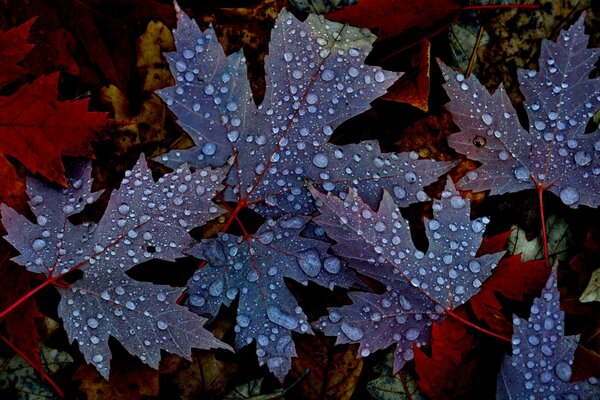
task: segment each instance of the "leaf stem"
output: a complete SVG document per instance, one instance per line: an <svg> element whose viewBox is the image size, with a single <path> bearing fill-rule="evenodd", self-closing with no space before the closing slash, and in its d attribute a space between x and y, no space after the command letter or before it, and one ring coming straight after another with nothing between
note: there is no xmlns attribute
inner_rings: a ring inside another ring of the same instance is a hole
<svg viewBox="0 0 600 400"><path fill-rule="evenodd" d="M544 254L546 266L548 268L550 268L549 256L548 239L547 234L545 214L544 210L543 193L545 189L542 185L538 185L537 188L541 222L542 230L542 234L544 249Z"/></svg>
<svg viewBox="0 0 600 400"><path fill-rule="evenodd" d="M59 387L45 371L44 372L43 366L39 365L39 366L15 345L12 342L2 335L0 335L0 339L2 340L14 351L38 372L44 380L48 382L61 398L64 398L64 395L62 391Z"/></svg>
<svg viewBox="0 0 600 400"><path fill-rule="evenodd" d="M481 327L469 321L450 310L449 310L445 313L451 317L471 327L472 328L496 338L510 343L511 339Z"/></svg>
<svg viewBox="0 0 600 400"><path fill-rule="evenodd" d="M10 306L0 313L0 319L4 318L8 314L38 292L44 288L49 285L54 284L55 280L54 278L49 278L16 301Z"/></svg>

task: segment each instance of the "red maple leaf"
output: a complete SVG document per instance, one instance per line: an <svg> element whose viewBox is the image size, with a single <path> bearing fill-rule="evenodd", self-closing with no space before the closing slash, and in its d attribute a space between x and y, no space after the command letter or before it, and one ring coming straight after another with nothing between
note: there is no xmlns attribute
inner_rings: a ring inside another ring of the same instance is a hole
<svg viewBox="0 0 600 400"><path fill-rule="evenodd" d="M34 46L27 43L31 26L35 21L35 17L23 24L6 32L0 31L0 88L6 84L15 80L25 73L25 69L18 65Z"/></svg>
<svg viewBox="0 0 600 400"><path fill-rule="evenodd" d="M65 186L64 168L61 156L74 156L93 157L92 141L97 140L97 135L93 132L106 124L106 112L88 112L88 99L61 102L57 100L59 72L41 77L30 84L23 85L17 92L10 96L0 97L0 152L15 157L32 173L39 173L51 181Z"/></svg>

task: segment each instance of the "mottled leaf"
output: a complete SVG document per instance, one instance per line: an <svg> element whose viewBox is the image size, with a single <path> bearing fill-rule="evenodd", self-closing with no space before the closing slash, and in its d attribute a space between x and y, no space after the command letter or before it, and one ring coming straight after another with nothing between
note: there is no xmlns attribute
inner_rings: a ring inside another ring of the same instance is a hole
<svg viewBox="0 0 600 400"><path fill-rule="evenodd" d="M584 34L583 16L567 31L563 31L555 42L544 40L539 61L541 71L518 71L520 88L526 99L525 104L529 126L525 130L521 125L514 109L502 85L492 96L473 76L467 78L442 65L447 82L445 87L451 99L447 106L461 131L449 137L450 147L483 165L470 173L458 183L462 190L484 191L489 190L492 195L515 192L535 188L549 191L559 196L563 203L574 208L583 205L597 207L600 203L600 131L585 133L586 125L600 105L600 78L588 79L598 56L598 50L587 48L588 36Z"/></svg>
<svg viewBox="0 0 600 400"><path fill-rule="evenodd" d="M588 285L580 297L580 301L583 302L600 301L600 268L595 270L592 274Z"/></svg>
<svg viewBox="0 0 600 400"><path fill-rule="evenodd" d="M382 188L397 189L399 203L405 205L427 199L423 186L430 184L451 167L452 163L440 163L430 160L419 160L416 153L382 154L376 141L340 146L327 143L335 128L345 120L368 109L370 101L384 94L398 75L364 63L375 37L367 31L328 21L312 14L302 24L285 10L279 15L272 33L269 54L265 59L266 79L266 98L258 107L254 104L246 76L245 60L241 52L225 57L211 27L203 32L181 10L178 14L178 28L174 33L177 51L167 54L177 85L158 92L178 118L179 123L190 135L197 145L188 150L177 150L163 156L160 161L172 167L185 161L197 166L222 165L230 154L236 158L227 179L226 199L252 205L264 215L277 216L287 213L307 214L314 211L313 201L306 188L307 179L326 191L338 194L351 184L357 186L362 197L373 206L377 204Z"/></svg>
<svg viewBox="0 0 600 400"><path fill-rule="evenodd" d="M91 166L79 164L74 167L66 190L29 178L27 186L31 208L37 220L35 224L6 206L2 205L2 222L9 234L4 238L21 253L13 260L33 272L45 274L51 280L75 270L83 271L83 277L68 287L56 286L61 296L58 311L70 340L77 342L86 360L94 365L104 377L108 378L111 353L108 344L109 337L114 337L130 352L154 368L158 367L161 349L186 357L190 356L191 348L228 347L202 328L204 320L176 303L184 289L132 280L125 272L134 266L154 258L171 261L183 255L193 242L186 230L204 224L223 212L210 200L221 187L225 170L200 170L192 172L185 166L154 181L144 159L140 158L134 169L126 173L120 188L113 193L102 218L98 223L72 224L68 217L82 211L85 205L93 203L100 193L91 193Z"/></svg>
<svg viewBox="0 0 600 400"><path fill-rule="evenodd" d="M390 194L385 191L378 210L374 212L352 189L344 199L312 191L320 203L319 210L322 214L315 219L337 243L333 247L334 251L355 266L358 272L378 280L386 285L386 292L382 294L355 292L349 293L354 304L330 310L329 316L321 319L318 325L326 334L338 336L338 343L360 342L359 354L364 357L377 350L396 344L394 372L398 372L405 362L413 358L413 344L421 345L428 342L432 321L465 302L478 291L483 281L488 277L503 253L476 256L488 219L482 218L470 221L470 204L458 194L450 180L440 200L435 201L433 206L434 218L425 222L429 245L426 252L417 249L412 242L408 222L404 220Z"/></svg>
<svg viewBox="0 0 600 400"><path fill-rule="evenodd" d="M331 289L336 285L347 287L356 281L349 269L344 268L340 260L325 253L330 244L317 240L301 237L300 233L308 221L308 217L284 216L277 220L268 220L256 233L247 239L228 234L220 234L218 238L204 240L190 250L189 254L207 261L207 265L196 272L190 281L188 288L190 309L195 312L216 315L222 304L229 306L239 296L235 329L236 335L236 349L256 341L256 354L261 365L265 364L281 381L291 368L291 358L297 354L290 332L313 333L303 311L287 288L283 278L290 278L305 285L309 280Z"/></svg>
<svg viewBox="0 0 600 400"><path fill-rule="evenodd" d="M513 316L514 332L512 339L512 356L505 358L501 371L498 377L497 399L560 399L564 398L595 399L600 395L600 386L597 379L593 378L580 382L571 382L573 358L579 338L575 336L564 336L564 314L560 309L560 296L557 286L556 267L554 267L540 298L536 298L531 308L531 313L528 320Z"/></svg>

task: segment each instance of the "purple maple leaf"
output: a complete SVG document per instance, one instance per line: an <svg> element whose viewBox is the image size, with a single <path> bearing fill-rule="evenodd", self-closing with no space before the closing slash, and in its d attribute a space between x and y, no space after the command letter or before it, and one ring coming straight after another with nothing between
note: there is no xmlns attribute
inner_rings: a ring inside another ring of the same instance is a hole
<svg viewBox="0 0 600 400"><path fill-rule="evenodd" d="M321 318L317 325L328 335L337 336L337 343L360 343L359 354L364 357L377 350L396 344L394 367L395 373L409 360L413 358L413 344L425 344L429 339L431 323L443 314L464 303L475 294L502 256L503 252L477 257L476 253L482 240L487 218L470 221L470 204L460 196L449 180L441 199L433 202L434 219L424 221L429 244L426 252L416 249L412 242L408 223L402 216L391 195L385 191L377 212L373 210L352 189L344 199L313 190L321 214L314 219L336 243L332 249L356 268L357 272L371 277L385 284L387 290L382 294L355 292L349 294L354 304L330 310L329 316Z"/></svg>
<svg viewBox="0 0 600 400"><path fill-rule="evenodd" d="M511 357L506 357L498 377L497 398L501 400L508 399L596 399L600 397L600 386L597 379L593 378L580 382L571 382L573 360L578 341L578 336L564 336L564 314L560 309L560 295L557 287L556 270L555 265L540 298L534 299L529 320L513 317L514 333L512 339L513 348Z"/></svg>
<svg viewBox="0 0 600 400"><path fill-rule="evenodd" d="M93 364L104 377L108 379L111 354L108 343L111 336L118 340L127 350L154 368L158 368L162 350L190 358L192 348L229 348L202 327L206 320L178 305L177 301L184 289L132 280L126 273L131 267L153 258L171 261L184 255L194 242L186 230L202 225L224 212L210 200L220 188L225 175L225 169L190 171L185 165L155 181L142 156L132 171L127 171L119 189L113 192L103 216L98 223L72 224L68 218L96 200L100 193L91 193L91 165L80 164L73 169L68 179L69 189L58 188L32 178L26 181L31 208L36 218L36 224L2 204L2 222L8 233L4 238L21 253L13 260L33 272L45 274L50 280L77 269L83 272L83 277L67 287L56 287L61 296L58 311L70 340L76 341L87 362Z"/></svg>
<svg viewBox="0 0 600 400"><path fill-rule="evenodd" d="M596 207L600 204L600 131L585 134L586 125L600 104L600 78L588 79L599 54L598 49L587 49L588 37L584 32L584 15L567 31L561 32L556 43L547 40L543 40L540 58L540 71L518 71L520 87L524 95L529 124L528 131L521 126L516 113L502 85L492 96L473 76L466 79L461 73L456 73L442 65L447 81L445 86L451 101L447 106L461 131L449 137L449 145L469 158L481 162L481 167L469 173L458 184L462 190L484 191L489 190L492 195L519 191L538 187L555 193L568 206L575 208L581 205Z"/></svg>
<svg viewBox="0 0 600 400"><path fill-rule="evenodd" d="M245 60L240 52L225 57L212 28L203 31L179 9L178 26L174 33L178 51L167 54L177 85L158 92L196 143L192 149L174 151L163 156L160 160L171 167L185 161L195 165L222 165L227 155L234 155L233 167L227 178L226 200L242 202L251 205L264 215L277 216L287 213L308 214L314 211L313 200L306 188L307 180L326 191L338 194L352 184L358 187L361 194L373 207L378 202L382 188L393 190L402 206L428 199L422 187L433 182L454 163L419 160L416 153L382 154L376 141L339 146L327 142L338 124L369 108L369 103L384 93L399 75L363 63L376 37L367 31L327 21L323 17L311 15L302 23L285 10L279 15L272 33L269 53L265 59L266 91L264 102L258 107L254 104L246 76Z"/></svg>
<svg viewBox="0 0 600 400"><path fill-rule="evenodd" d="M256 352L260 365L266 363L269 369L282 381L291 367L291 358L296 354L291 332L312 333L306 316L286 286L283 278L290 278L305 285L310 281L332 289L334 285L348 287L357 281L350 269L344 268L340 259L325 253L330 245L324 242L300 236L309 217L295 216L285 216L275 220L270 219L251 237L246 239L228 234L220 234L218 238L204 240L189 251L191 255L207 261L207 265L197 271L190 281L188 289L190 310L199 313L205 313L215 316L222 304L228 306L239 296L235 329L236 335L236 348L241 348L256 340Z"/></svg>

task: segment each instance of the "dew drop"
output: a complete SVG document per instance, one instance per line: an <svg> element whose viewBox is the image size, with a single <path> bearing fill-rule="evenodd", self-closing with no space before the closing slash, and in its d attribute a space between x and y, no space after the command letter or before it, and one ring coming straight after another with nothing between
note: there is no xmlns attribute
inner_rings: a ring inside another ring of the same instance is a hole
<svg viewBox="0 0 600 400"><path fill-rule="evenodd" d="M556 364L555 368L555 372L561 381L565 382L569 382L572 374L572 370L570 366L567 362L561 361L560 361Z"/></svg>
<svg viewBox="0 0 600 400"><path fill-rule="evenodd" d="M87 323L89 327L94 329L98 327L99 325L99 323L97 319L93 318L89 318L87 321Z"/></svg>
<svg viewBox="0 0 600 400"><path fill-rule="evenodd" d="M493 117L489 114L485 113L481 116L483 122L487 125L491 125L493 121Z"/></svg>
<svg viewBox="0 0 600 400"><path fill-rule="evenodd" d="M284 54L284 58L286 62L291 62L293 59L293 54L290 52L285 52Z"/></svg>
<svg viewBox="0 0 600 400"><path fill-rule="evenodd" d="M578 192L575 188L571 187L567 187L561 190L559 195L562 202L566 205L570 205L574 204L578 201L580 197Z"/></svg>
<svg viewBox="0 0 600 400"><path fill-rule="evenodd" d="M319 273L322 266L320 258L318 252L314 249L310 249L299 252L298 255L297 262L300 267L308 276L312 277L316 277Z"/></svg>
<svg viewBox="0 0 600 400"><path fill-rule="evenodd" d="M326 271L330 273L335 274L339 272L341 268L341 263L339 259L335 257L329 257L324 260L323 265Z"/></svg>
<svg viewBox="0 0 600 400"><path fill-rule="evenodd" d="M169 325L165 322L160 320L157 323L157 327L161 330L166 330L168 326Z"/></svg>
<svg viewBox="0 0 600 400"><path fill-rule="evenodd" d="M321 79L326 82L333 80L335 78L335 74L334 71L329 69L325 69L321 74Z"/></svg>
<svg viewBox="0 0 600 400"><path fill-rule="evenodd" d="M341 327L342 332L351 340L356 341L360 340L363 336L363 332L361 328L347 324L346 322L342 322Z"/></svg>
<svg viewBox="0 0 600 400"><path fill-rule="evenodd" d="M329 161L327 156L323 153L317 153L313 158L312 162L316 167L321 168L326 168L328 164Z"/></svg>
<svg viewBox="0 0 600 400"><path fill-rule="evenodd" d="M42 239L37 239L33 242L32 246L33 250L37 252L42 250L46 246L46 242Z"/></svg>
<svg viewBox="0 0 600 400"><path fill-rule="evenodd" d="M267 309L267 316L270 321L287 329L292 330L298 327L298 321L292 316L288 314L283 312L275 306L268 306Z"/></svg>
<svg viewBox="0 0 600 400"><path fill-rule="evenodd" d="M589 152L583 151L579 151L574 155L575 163L579 166L585 166L589 165L592 161L592 156Z"/></svg>
<svg viewBox="0 0 600 400"><path fill-rule="evenodd" d="M514 174L517 179L521 181L529 181L530 177L530 173L529 169L524 166L519 166L514 170Z"/></svg>

